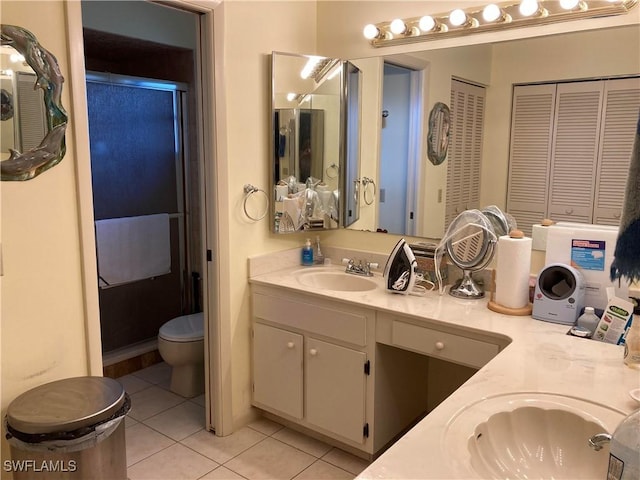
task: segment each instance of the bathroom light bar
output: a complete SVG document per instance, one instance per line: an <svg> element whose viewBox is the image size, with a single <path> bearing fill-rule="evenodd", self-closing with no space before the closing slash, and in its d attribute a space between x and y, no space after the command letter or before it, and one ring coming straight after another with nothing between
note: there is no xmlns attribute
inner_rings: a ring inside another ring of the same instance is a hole
<svg viewBox="0 0 640 480"><path fill-rule="evenodd" d="M366 39L375 47L379 47L411 43L483 32L496 31L511 28L549 24L565 21L625 14L638 4L640 0L513 0L508 2L493 3L481 8L456 9L449 12L432 15L425 12L424 16L393 20L365 26L363 32Z"/></svg>

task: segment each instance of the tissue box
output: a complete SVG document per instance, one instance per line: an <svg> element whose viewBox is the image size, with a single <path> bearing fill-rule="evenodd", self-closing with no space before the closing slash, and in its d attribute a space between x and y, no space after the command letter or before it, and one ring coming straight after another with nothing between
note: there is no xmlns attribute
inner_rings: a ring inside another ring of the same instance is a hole
<svg viewBox="0 0 640 480"><path fill-rule="evenodd" d="M604 311L601 319L593 335L593 339L609 343L618 344L623 344L626 331L630 328L633 316L634 306L631 302L613 296L609 301Z"/></svg>

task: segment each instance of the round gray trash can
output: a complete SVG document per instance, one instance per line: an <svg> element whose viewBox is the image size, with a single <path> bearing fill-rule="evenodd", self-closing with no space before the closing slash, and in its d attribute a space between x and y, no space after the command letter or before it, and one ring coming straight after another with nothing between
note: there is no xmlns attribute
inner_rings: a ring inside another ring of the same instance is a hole
<svg viewBox="0 0 640 480"><path fill-rule="evenodd" d="M6 438L10 444L11 462L4 462L3 469L11 471L15 480L34 479L108 479L127 480L124 418L131 405L129 397L120 383L110 378L100 377L77 377L52 382L33 388L14 399L8 407L5 419Z"/></svg>

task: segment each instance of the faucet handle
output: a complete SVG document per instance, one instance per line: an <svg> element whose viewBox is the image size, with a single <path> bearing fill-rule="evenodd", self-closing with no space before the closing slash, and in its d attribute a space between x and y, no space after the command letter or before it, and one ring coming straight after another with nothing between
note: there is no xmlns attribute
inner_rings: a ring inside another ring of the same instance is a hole
<svg viewBox="0 0 640 480"><path fill-rule="evenodd" d="M354 264L354 263L353 259L346 258L342 258L342 259L341 263L345 265L350 265Z"/></svg>
<svg viewBox="0 0 640 480"><path fill-rule="evenodd" d="M368 263L368 265L370 268L377 269L379 268L379 264L375 262L372 262Z"/></svg>

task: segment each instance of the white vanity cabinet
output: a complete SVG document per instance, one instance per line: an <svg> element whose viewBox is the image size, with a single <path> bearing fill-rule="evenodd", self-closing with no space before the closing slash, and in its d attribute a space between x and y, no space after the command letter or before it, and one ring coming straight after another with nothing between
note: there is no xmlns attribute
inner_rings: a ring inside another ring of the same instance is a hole
<svg viewBox="0 0 640 480"><path fill-rule="evenodd" d="M370 421L367 417L367 396L372 387L368 382L371 352L367 349L373 344L374 311L301 295L283 294L265 287L256 287L252 291L253 321L253 404L262 409L359 449L368 450L367 446Z"/></svg>

